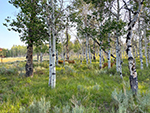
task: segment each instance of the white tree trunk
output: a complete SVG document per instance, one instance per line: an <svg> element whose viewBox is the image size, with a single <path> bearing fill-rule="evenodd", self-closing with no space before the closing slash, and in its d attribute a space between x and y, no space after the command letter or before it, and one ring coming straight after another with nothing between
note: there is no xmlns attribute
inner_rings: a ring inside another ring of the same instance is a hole
<svg viewBox="0 0 150 113"><path fill-rule="evenodd" d="M56 50L56 65L58 65L58 50Z"/></svg>
<svg viewBox="0 0 150 113"><path fill-rule="evenodd" d="M148 60L150 64L150 35L148 38Z"/></svg>
<svg viewBox="0 0 150 113"><path fill-rule="evenodd" d="M140 61L141 65L140 63L141 69L143 69L143 59L142 46L142 40L141 35L140 22L140 17L138 21L138 26L139 38L139 49L140 57Z"/></svg>
<svg viewBox="0 0 150 113"><path fill-rule="evenodd" d="M136 58L138 58L138 47L136 43L135 48L136 54ZM137 39L137 38L135 38L135 40L138 44Z"/></svg>
<svg viewBox="0 0 150 113"><path fill-rule="evenodd" d="M137 93L138 87L138 81L137 74L136 70L135 61L132 54L132 42L131 44L132 36L132 28L129 24L130 27L128 28L127 41L126 39L127 48L126 53L127 51L128 59L129 66L130 76L129 80L130 78L130 85L133 92ZM130 13L130 17L131 19L131 15Z"/></svg>
<svg viewBox="0 0 150 113"><path fill-rule="evenodd" d="M139 4L138 10L135 12L137 12L132 20L131 19L131 12L129 12L129 17L128 32L126 41L127 47L126 51L128 56L129 69L130 73L130 79L129 77L130 81L130 85L132 90L136 95L138 88L138 78L136 70L135 61L132 54L132 49L131 51L132 47L131 43L132 37L132 26L133 28L135 24L138 19L141 9L142 9L143 1Z"/></svg>
<svg viewBox="0 0 150 113"><path fill-rule="evenodd" d="M93 54L93 60L96 61L95 50L95 40L93 43L93 52L94 56Z"/></svg>
<svg viewBox="0 0 150 113"><path fill-rule="evenodd" d="M148 63L147 54L147 40L146 33L146 29L144 29L144 34L145 46L145 53L146 63L146 67L148 67Z"/></svg>
<svg viewBox="0 0 150 113"><path fill-rule="evenodd" d="M111 67L111 57L110 53L111 55L110 50L110 32L108 35L108 47L109 45L108 50L108 69L112 68Z"/></svg>
<svg viewBox="0 0 150 113"><path fill-rule="evenodd" d="M100 45L100 48L99 48L99 67L100 67L100 70L102 68L102 49L101 49L101 45ZM101 44L101 43L100 43Z"/></svg>
<svg viewBox="0 0 150 113"><path fill-rule="evenodd" d="M52 32L53 40L53 44L52 57L52 68L53 72L52 70L51 84L51 88L55 88L56 84L56 74L55 61L55 56L56 44L54 43L56 43L55 39L56 41L55 36L55 23L54 10L54 2L55 1L51 0L52 4Z"/></svg>
<svg viewBox="0 0 150 113"><path fill-rule="evenodd" d="M52 27L50 23L51 19L50 13L49 13L48 4L46 7L46 11L49 15L48 14L47 21L48 27L49 41L49 80L48 85L51 86L52 72L53 72L52 67L52 50L51 39L51 35Z"/></svg>
<svg viewBox="0 0 150 113"><path fill-rule="evenodd" d="M122 65L121 52L121 47L119 45L119 55L118 53L119 57L118 55L119 59L119 65L120 77L123 78L122 73Z"/></svg>
<svg viewBox="0 0 150 113"><path fill-rule="evenodd" d="M88 64L88 38L86 33L86 64Z"/></svg>
<svg viewBox="0 0 150 113"><path fill-rule="evenodd" d="M82 62L84 59L84 48L82 48Z"/></svg>
<svg viewBox="0 0 150 113"><path fill-rule="evenodd" d="M117 36L116 39L117 37L116 42L116 71L119 72L119 48L118 35ZM118 34L118 30L117 33Z"/></svg>
<svg viewBox="0 0 150 113"><path fill-rule="evenodd" d="M88 42L89 47L88 45L89 51L89 55L90 65L91 63L91 57L90 46Z"/></svg>
<svg viewBox="0 0 150 113"><path fill-rule="evenodd" d="M61 37L62 47L62 53L63 65L65 65L65 63L64 52L63 39Z"/></svg>
<svg viewBox="0 0 150 113"><path fill-rule="evenodd" d="M133 47L133 54L134 58L136 58L135 49L135 47L132 43Z"/></svg>

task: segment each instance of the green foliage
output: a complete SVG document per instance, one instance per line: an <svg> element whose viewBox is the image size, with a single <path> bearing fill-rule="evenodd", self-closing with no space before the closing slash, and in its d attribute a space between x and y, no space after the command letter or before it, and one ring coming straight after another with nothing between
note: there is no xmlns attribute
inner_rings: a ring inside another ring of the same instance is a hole
<svg viewBox="0 0 150 113"><path fill-rule="evenodd" d="M7 55L6 53L7 57L12 57L21 56L25 56L27 52L27 47L25 46L17 45L13 45L11 49L9 50L7 50Z"/></svg>
<svg viewBox="0 0 150 113"><path fill-rule="evenodd" d="M18 14L16 15L16 19L12 19L9 17L6 18L6 23L2 24L7 27L10 32L12 30L19 33L20 34L21 41L23 41L27 43L28 44L35 44L35 45L39 43L39 39L41 41L49 40L47 38L47 31L45 23L45 19L43 18L42 11L43 10L41 4L40 5L40 0L36 0L36 2L31 1L15 0L10 0L9 3L13 5L15 7L20 9Z"/></svg>
<svg viewBox="0 0 150 113"><path fill-rule="evenodd" d="M81 49L80 44L78 40L75 40L74 45L74 52L77 52Z"/></svg>

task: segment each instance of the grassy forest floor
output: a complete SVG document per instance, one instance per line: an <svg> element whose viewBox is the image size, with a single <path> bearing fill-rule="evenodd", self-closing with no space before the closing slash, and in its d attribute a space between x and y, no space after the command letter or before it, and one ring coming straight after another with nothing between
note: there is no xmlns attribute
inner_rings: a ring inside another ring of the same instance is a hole
<svg viewBox="0 0 150 113"><path fill-rule="evenodd" d="M129 77L128 62L124 58L123 67L123 81L120 77L116 72L115 66L108 70L107 68L99 70L99 64L98 59L96 62L92 60L92 64L86 65L85 61L81 65L79 60L75 60L77 64L69 64L56 66L56 71L57 75L56 82L56 88L52 89L48 86L49 74L48 61L44 61L41 63L34 61L34 78L28 77L29 78L24 77L25 71L25 61L19 61L11 63L1 63L0 66L0 113L16 113L21 112L26 113L24 112L31 113L48 113L46 112L53 113L96 113L100 112L105 113L109 112L119 113L134 112L138 113L145 112L150 112L150 80L149 82L150 76L150 66L145 68L145 65L143 70L140 69L140 62L138 59L136 60L138 77L139 83L138 82L139 88L137 97L133 97L130 90L129 81Z"/></svg>

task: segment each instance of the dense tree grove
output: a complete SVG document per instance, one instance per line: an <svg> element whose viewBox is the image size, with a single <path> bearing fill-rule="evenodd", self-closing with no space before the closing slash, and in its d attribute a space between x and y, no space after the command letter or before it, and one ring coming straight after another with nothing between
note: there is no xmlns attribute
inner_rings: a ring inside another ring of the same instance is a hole
<svg viewBox="0 0 150 113"><path fill-rule="evenodd" d="M150 61L150 53L149 34L150 36L149 23L150 16L149 1L147 0L135 0L131 1L123 0L75 0L66 2L62 0L10 0L9 2L16 7L20 9L20 11L16 17L16 20L11 20L10 16L5 20L8 22L3 24L10 30L13 30L20 33L21 40L26 42L27 46L27 52L23 47L13 46L11 50L7 51L6 56L22 56L26 55L27 60L26 67L26 76L33 76L33 47L35 46L35 52L37 55L37 60L39 60L39 56L41 56L41 63L42 59L43 53L49 53L49 84L53 89L56 84L56 74L55 61L58 66L59 57L65 66L65 58L68 62L72 57L71 53L76 53L81 64L86 57L86 64L92 63L92 55L94 60L96 60L96 55L99 56L99 64L100 70L103 66L104 61L108 61L107 65L109 69L116 62L116 72L119 73L121 78L123 79L122 74L122 58L126 50L126 56L128 56L128 62L130 74L130 84L132 91L136 93L138 89L138 83L135 58L140 57L141 65L141 69L143 69L143 54L146 58L146 64L148 67L148 61ZM70 41L71 37L75 37L74 44ZM145 47L142 46L145 42ZM126 43L122 40L126 40ZM143 48L144 48L144 55L143 52ZM75 29L74 31L71 29Z"/></svg>
<svg viewBox="0 0 150 113"><path fill-rule="evenodd" d="M18 9L15 19L8 16L3 24L10 31L19 32L20 40L24 42L26 46L17 45L13 45L11 49L0 48L0 113L10 112L17 113L19 109L21 113L100 113L150 113L150 83L149 79L150 75L149 71L150 67L150 0L8 0L11 5Z"/></svg>

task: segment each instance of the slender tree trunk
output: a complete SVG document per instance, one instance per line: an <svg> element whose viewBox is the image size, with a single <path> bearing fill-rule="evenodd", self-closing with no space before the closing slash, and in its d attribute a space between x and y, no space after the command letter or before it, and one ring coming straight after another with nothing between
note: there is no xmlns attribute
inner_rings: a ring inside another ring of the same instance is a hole
<svg viewBox="0 0 150 113"><path fill-rule="evenodd" d="M122 67L121 54L121 48L119 42L119 30L117 26L117 31L116 44L116 71L119 72L120 72L120 76L122 79ZM120 7L119 0L117 0L117 22L119 22L120 12Z"/></svg>
<svg viewBox="0 0 150 113"><path fill-rule="evenodd" d="M39 53L37 53L37 63L39 60Z"/></svg>
<svg viewBox="0 0 150 113"><path fill-rule="evenodd" d="M84 59L84 48L82 48L82 62Z"/></svg>
<svg viewBox="0 0 150 113"><path fill-rule="evenodd" d="M43 53L41 51L40 56L40 62L44 61L43 60Z"/></svg>
<svg viewBox="0 0 150 113"><path fill-rule="evenodd" d="M90 63L91 65L91 57L90 46L88 42L89 53L89 57Z"/></svg>
<svg viewBox="0 0 150 113"><path fill-rule="evenodd" d="M63 53L63 65L65 65L65 53Z"/></svg>
<svg viewBox="0 0 150 113"><path fill-rule="evenodd" d="M101 45L100 45L100 48L99 48L99 67L100 67L100 70L102 68L102 49L101 49ZM100 43L101 44L101 43Z"/></svg>
<svg viewBox="0 0 150 113"><path fill-rule="evenodd" d="M133 19L131 21L131 13L129 10L129 17L128 32L126 42L127 47L126 52L128 56L129 69L130 73L130 79L129 77L130 81L130 85L132 90L136 95L138 88L138 78L136 70L135 61L132 54L132 42L131 44L132 36L132 29L134 26L139 16L141 9L142 9L143 1L139 4L139 7L136 14L135 14Z"/></svg>
<svg viewBox="0 0 150 113"><path fill-rule="evenodd" d="M147 54L147 40L146 33L146 29L144 29L144 34L145 46L145 53L146 63L146 67L148 67L148 63Z"/></svg>
<svg viewBox="0 0 150 113"><path fill-rule="evenodd" d="M148 60L150 64L150 35L148 38Z"/></svg>
<svg viewBox="0 0 150 113"><path fill-rule="evenodd" d="M109 44L108 51L108 69L112 68L111 67L111 60L110 53L111 55L110 50L110 32L108 35L108 46Z"/></svg>
<svg viewBox="0 0 150 113"><path fill-rule="evenodd" d="M135 51L135 47L132 43L133 47L133 54L134 58L136 58Z"/></svg>
<svg viewBox="0 0 150 113"><path fill-rule="evenodd" d="M120 50L119 49L119 30L117 26L116 40L116 71L119 72L120 68L119 70L120 65L119 60L120 60L119 55ZM117 0L117 22L119 22L120 11L120 7L119 0Z"/></svg>
<svg viewBox="0 0 150 113"><path fill-rule="evenodd" d="M58 50L56 50L56 65L58 65Z"/></svg>
<svg viewBox="0 0 150 113"><path fill-rule="evenodd" d="M66 60L69 60L69 52L68 43L69 39L68 32L68 19L67 17L67 21L66 32L66 36L67 40L66 47Z"/></svg>
<svg viewBox="0 0 150 113"><path fill-rule="evenodd" d="M96 61L95 52L95 41L93 41L93 60Z"/></svg>
<svg viewBox="0 0 150 113"><path fill-rule="evenodd" d="M142 39L141 35L140 22L140 16L138 22L138 26L139 38L139 49L140 57L140 61L141 65L140 63L141 69L143 69L143 59L142 46Z"/></svg>
<svg viewBox="0 0 150 113"><path fill-rule="evenodd" d="M29 43L27 47L27 54L26 59L27 59L25 67L26 71L26 77L32 76L33 78L33 41L30 39Z"/></svg>
<svg viewBox="0 0 150 113"><path fill-rule="evenodd" d="M62 43L62 53L63 65L65 65L65 63L64 52L63 39L61 39Z"/></svg>
<svg viewBox="0 0 150 113"><path fill-rule="evenodd" d="M55 43L56 45L55 32L55 18L54 14L55 8L54 10L55 5L54 7L54 1L52 0L52 12L53 10L52 15L52 29L53 43L53 49L52 53L53 51L52 56L52 60L53 70L52 77L51 81L52 79L51 86L53 88L55 88L56 84L56 74L55 61L55 55L56 47Z"/></svg>
<svg viewBox="0 0 150 113"><path fill-rule="evenodd" d="M52 72L53 71L52 68L52 49L51 40L51 36L50 25L49 27L49 86L51 86Z"/></svg>
<svg viewBox="0 0 150 113"><path fill-rule="evenodd" d="M137 44L135 46L136 58L138 58L138 48ZM135 38L136 43L139 43L137 41L137 38Z"/></svg>
<svg viewBox="0 0 150 113"><path fill-rule="evenodd" d="M55 27L54 22L55 24L54 10L54 5L53 0L51 0L52 12L52 17L51 15L52 19L52 24L51 28L53 40L53 48L51 48L51 35L50 33L49 42L49 52L50 56L49 60L50 58L49 62L50 64L49 71L49 86L51 86L51 88L55 88L56 84L56 75L55 60L55 53L56 47L55 42L56 44L55 39ZM52 53L51 51L52 49Z"/></svg>
<svg viewBox="0 0 150 113"><path fill-rule="evenodd" d="M51 86L52 82L52 73L53 71L52 66L53 68L52 61L52 46L51 42L52 36L52 27L50 23L51 20L52 22L52 19L49 12L48 5L46 7L46 12L49 14L47 18L48 31L49 37L49 80L48 85ZM51 2L50 5L52 4Z"/></svg>
<svg viewBox="0 0 150 113"><path fill-rule="evenodd" d="M121 52L121 48L119 44L119 55L118 53L119 61L119 65L120 77L123 78L122 73L122 65Z"/></svg>
<svg viewBox="0 0 150 113"><path fill-rule="evenodd" d="M86 33L86 64L88 64L88 38Z"/></svg>
<svg viewBox="0 0 150 113"><path fill-rule="evenodd" d="M119 47L118 37L117 35L116 39L117 37L116 42L116 71L119 72L119 49L118 45Z"/></svg>

